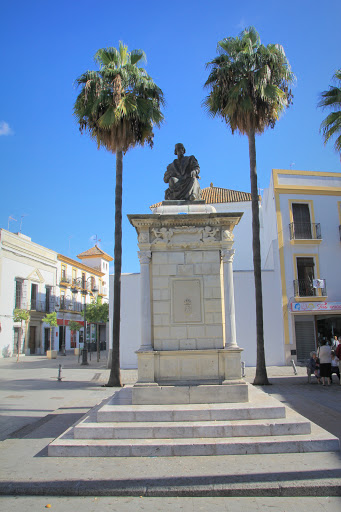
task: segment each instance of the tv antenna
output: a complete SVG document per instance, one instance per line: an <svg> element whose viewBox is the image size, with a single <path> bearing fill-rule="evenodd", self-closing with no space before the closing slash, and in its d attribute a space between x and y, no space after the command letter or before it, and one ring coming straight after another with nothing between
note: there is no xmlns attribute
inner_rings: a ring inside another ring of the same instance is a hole
<svg viewBox="0 0 341 512"><path fill-rule="evenodd" d="M22 224L23 218L27 216L27 214L23 214L22 216L21 214L20 227L19 231L21 234L22 228Z"/></svg>
<svg viewBox="0 0 341 512"><path fill-rule="evenodd" d="M8 232L10 228L10 221L17 221L17 219L16 219L10 215L8 218Z"/></svg>

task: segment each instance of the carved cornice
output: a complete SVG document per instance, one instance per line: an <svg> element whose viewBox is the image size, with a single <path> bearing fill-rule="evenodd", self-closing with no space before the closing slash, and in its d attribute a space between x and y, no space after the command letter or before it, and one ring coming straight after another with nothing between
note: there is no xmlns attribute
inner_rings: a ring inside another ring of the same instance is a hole
<svg viewBox="0 0 341 512"><path fill-rule="evenodd" d="M235 225L238 224L243 214L239 212L231 213L220 213L198 214L186 214L168 215L164 214L128 215L129 220L139 233L149 228L161 229L162 228L188 227L193 226L205 228L206 227L219 227L232 232Z"/></svg>
<svg viewBox="0 0 341 512"><path fill-rule="evenodd" d="M188 247L193 245L198 246L220 242L221 238L221 229L219 228L207 226L203 227L190 226L173 227L163 227L159 229L157 228L152 228L150 235L151 245L156 245L163 244L180 247Z"/></svg>

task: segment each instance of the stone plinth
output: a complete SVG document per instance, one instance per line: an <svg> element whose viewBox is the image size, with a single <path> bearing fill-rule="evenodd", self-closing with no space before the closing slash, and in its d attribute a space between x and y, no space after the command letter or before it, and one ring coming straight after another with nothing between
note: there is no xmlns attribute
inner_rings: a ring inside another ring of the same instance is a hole
<svg viewBox="0 0 341 512"><path fill-rule="evenodd" d="M233 228L241 219L242 213L207 213L207 205L198 204L162 204L162 213L144 215L128 215L130 222L137 229L141 270L141 310L142 332L141 346L138 352L138 382L133 391L133 403L163 403L153 401L154 397L164 397L171 392L178 401L180 390L175 390L176 385L186 388L196 386L222 386L218 392L201 390L202 403L207 402L207 395L211 394L211 400L230 401L247 400L247 390L235 392L230 386L235 383L240 391L244 386L241 376L241 352L236 339L232 264L233 258ZM148 394L150 389L150 402L142 401L142 393ZM167 392L154 390L158 386L169 386ZM186 207L190 213L180 213ZM187 397L182 401L173 403L186 403ZM189 394L194 397L196 391Z"/></svg>

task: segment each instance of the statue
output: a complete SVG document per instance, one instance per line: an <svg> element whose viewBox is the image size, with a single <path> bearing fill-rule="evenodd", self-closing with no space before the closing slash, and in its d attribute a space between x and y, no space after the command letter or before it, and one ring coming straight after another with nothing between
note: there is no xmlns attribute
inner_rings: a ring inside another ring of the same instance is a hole
<svg viewBox="0 0 341 512"><path fill-rule="evenodd" d="M164 177L164 182L169 184L169 188L165 192L165 200L187 200L192 201L200 199L200 186L198 180L199 179L200 168L196 158L192 155L188 157L184 156L186 150L182 143L176 144L174 154L178 156L172 163L168 165Z"/></svg>

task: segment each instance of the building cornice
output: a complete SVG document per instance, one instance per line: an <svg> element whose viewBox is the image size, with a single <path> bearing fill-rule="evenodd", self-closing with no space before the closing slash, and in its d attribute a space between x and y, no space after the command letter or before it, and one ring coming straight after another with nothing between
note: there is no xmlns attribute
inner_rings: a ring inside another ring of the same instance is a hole
<svg viewBox="0 0 341 512"><path fill-rule="evenodd" d="M84 270L89 273L100 277L105 276L105 273L101 272L79 262L68 257L64 256L61 254L57 254L57 258L58 260L71 265L76 268Z"/></svg>

